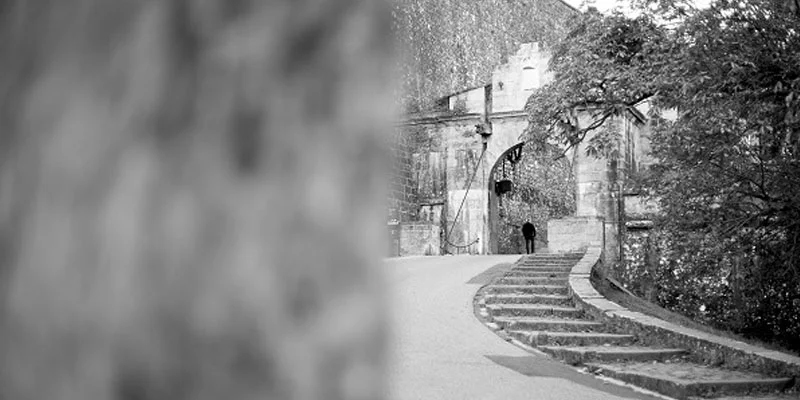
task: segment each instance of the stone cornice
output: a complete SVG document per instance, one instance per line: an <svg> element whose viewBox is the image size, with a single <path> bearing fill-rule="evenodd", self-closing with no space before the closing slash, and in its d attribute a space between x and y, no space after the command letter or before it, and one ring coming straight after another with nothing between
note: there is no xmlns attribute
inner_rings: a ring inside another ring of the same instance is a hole
<svg viewBox="0 0 800 400"><path fill-rule="evenodd" d="M484 115L480 113L470 113L449 115L440 113L428 113L409 116L395 124L400 127L405 126L427 125L442 124L476 120L480 121ZM523 111L507 111L488 114L490 120L517 118L527 118L527 114Z"/></svg>

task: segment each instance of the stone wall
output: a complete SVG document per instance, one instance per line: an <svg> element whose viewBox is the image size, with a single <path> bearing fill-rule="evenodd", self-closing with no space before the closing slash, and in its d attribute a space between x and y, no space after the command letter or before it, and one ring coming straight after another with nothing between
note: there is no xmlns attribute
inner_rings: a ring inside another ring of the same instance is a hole
<svg viewBox="0 0 800 400"><path fill-rule="evenodd" d="M536 44L525 44L514 50L507 63L493 73L491 87L481 87L452 95L446 104L464 104L463 108L438 110L427 113L410 115L400 127L410 161L409 173L412 183L404 186L402 195L407 199L407 212L403 214L402 222L419 222L421 209L435 205L441 205L437 210L442 213L440 220L445 232L452 233L444 247L454 252L491 253L495 237L496 204L492 202L493 191L491 177L492 171L503 153L518 143L527 123L523 108L532 91L522 85L523 72L526 67L536 66L537 85L543 84L550 78L544 71L550 55ZM492 132L485 149L481 136L476 133L475 126L485 120L490 121Z"/></svg>
<svg viewBox="0 0 800 400"><path fill-rule="evenodd" d="M568 218L558 219L548 221L548 247L551 252L564 252L584 250L591 246L601 247L605 240L605 231L603 219L588 217L572 217Z"/></svg>
<svg viewBox="0 0 800 400"><path fill-rule="evenodd" d="M652 199L647 198L641 195L625 194L624 199L625 215L626 219L647 219L659 213L659 208L657 203Z"/></svg>
<svg viewBox="0 0 800 400"><path fill-rule="evenodd" d="M547 83L553 77L545 71L550 55L546 48L535 43L522 44L509 55L507 61L492 72L491 85L453 94L442 101L439 108L427 113L411 114L399 127L408 143L407 152L411 165L409 174L412 183L405 185L405 198L409 200L403 222L418 221L421 208L431 205L444 205L439 209L443 214L440 219L447 228L443 232L451 232L445 247L469 246L465 250L476 254L497 252L498 200L493 192L492 172L505 152L519 143L528 125L524 107L533 90ZM634 173L648 150L646 143L646 128L634 112L611 120L608 125L621 133L620 149L613 158L601 155L597 157L585 154L588 143L599 131L591 131L585 141L567 155L573 159L577 216L603 220L605 256L615 259L621 248L617 238L621 223L622 191L626 178ZM475 124L489 122L491 135L485 144L475 130ZM585 126L591 123L588 111L579 112L578 125ZM485 103L482 108L479 102L482 95Z"/></svg>
<svg viewBox="0 0 800 400"><path fill-rule="evenodd" d="M441 230L439 225L428 223L403 223L400 229L400 256L419 255L441 255L440 246L440 234Z"/></svg>
<svg viewBox="0 0 800 400"><path fill-rule="evenodd" d="M492 81L491 76L496 67L506 62L522 43L538 42L548 46L567 33L568 20L578 11L560 0L396 0L395 5L395 21L397 34L404 46L406 58L404 63L403 82L405 89L404 103L410 111L428 111L436 99L470 88L482 86Z"/></svg>
<svg viewBox="0 0 800 400"><path fill-rule="evenodd" d="M523 110L528 99L535 89L541 87L552 79L552 73L546 71L551 54L538 43L524 43L509 57L507 62L499 66L492 74L492 111L496 113L509 112L515 112Z"/></svg>
<svg viewBox="0 0 800 400"><path fill-rule="evenodd" d="M403 134L402 130L396 129L391 142L392 161L392 165L390 177L390 190L388 200L388 213L387 217L388 221L398 223L409 219L409 216L413 209L413 200L414 186L417 184L414 178L411 142L409 136Z"/></svg>

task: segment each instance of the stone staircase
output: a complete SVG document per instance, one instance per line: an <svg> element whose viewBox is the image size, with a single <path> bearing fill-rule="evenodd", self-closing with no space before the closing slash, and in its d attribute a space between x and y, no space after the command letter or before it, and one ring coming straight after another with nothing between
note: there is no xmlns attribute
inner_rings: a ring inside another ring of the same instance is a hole
<svg viewBox="0 0 800 400"><path fill-rule="evenodd" d="M748 399L767 399L793 385L793 378L770 377L751 372L731 370L699 364L688 350L680 348L655 347L642 345L636 336L618 332L597 321L577 307L571 296L568 281L569 272L583 255L578 253L550 254L526 255L508 272L483 289L479 301L481 312L497 329L504 331L506 335L572 365L581 366L592 372L679 399L702 398L719 398L725 396L744 396ZM798 398L787 394L776 398Z"/></svg>

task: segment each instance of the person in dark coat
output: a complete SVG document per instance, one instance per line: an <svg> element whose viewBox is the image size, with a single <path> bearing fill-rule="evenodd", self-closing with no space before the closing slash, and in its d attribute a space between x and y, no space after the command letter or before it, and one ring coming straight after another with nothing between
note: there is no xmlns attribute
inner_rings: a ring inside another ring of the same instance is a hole
<svg viewBox="0 0 800 400"><path fill-rule="evenodd" d="M522 232L525 239L526 247L526 254L534 253L535 249L534 248L534 239L536 235L536 231L534 225L529 222L525 222L522 226Z"/></svg>

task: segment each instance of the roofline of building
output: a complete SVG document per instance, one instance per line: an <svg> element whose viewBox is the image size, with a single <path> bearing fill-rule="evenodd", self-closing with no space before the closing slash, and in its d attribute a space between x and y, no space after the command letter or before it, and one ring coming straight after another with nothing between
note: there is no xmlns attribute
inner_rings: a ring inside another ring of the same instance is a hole
<svg viewBox="0 0 800 400"><path fill-rule="evenodd" d="M469 87L447 95L439 97L438 101L439 100L459 95L468 92L478 89L484 89L492 86L492 82L487 84L477 85Z"/></svg>
<svg viewBox="0 0 800 400"><path fill-rule="evenodd" d="M412 116L398 122L396 125L400 126L419 125L424 125L473 120L481 120L485 117L483 113L469 113L448 115L439 113L433 112L429 113ZM501 119L527 117L527 113L523 111L505 111L503 112L493 112L488 115L488 120L497 119Z"/></svg>

